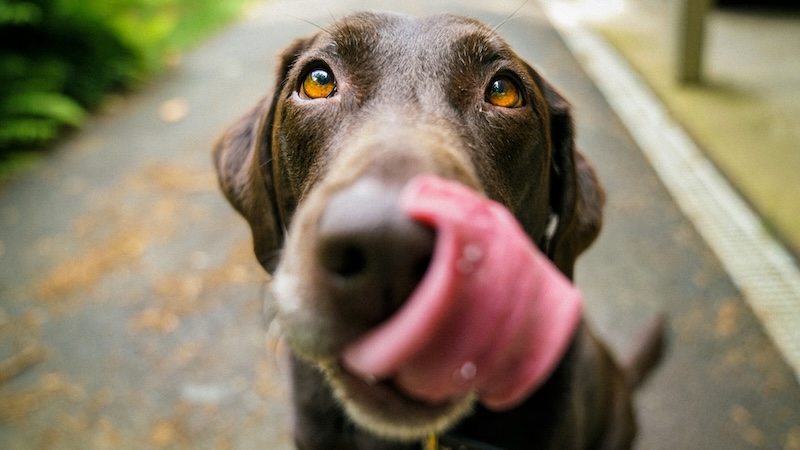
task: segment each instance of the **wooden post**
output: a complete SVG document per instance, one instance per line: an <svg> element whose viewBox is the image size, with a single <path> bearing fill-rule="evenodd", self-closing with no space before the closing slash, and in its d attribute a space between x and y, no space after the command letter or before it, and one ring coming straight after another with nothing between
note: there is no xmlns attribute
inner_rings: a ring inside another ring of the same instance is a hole
<svg viewBox="0 0 800 450"><path fill-rule="evenodd" d="M705 18L713 0L681 0L678 22L678 81L682 83L700 83L702 76L702 55L704 36Z"/></svg>

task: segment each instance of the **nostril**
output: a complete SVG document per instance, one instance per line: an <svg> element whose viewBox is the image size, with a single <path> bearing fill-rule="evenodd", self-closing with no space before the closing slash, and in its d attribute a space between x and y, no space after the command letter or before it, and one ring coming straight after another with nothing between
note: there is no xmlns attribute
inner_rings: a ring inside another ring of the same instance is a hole
<svg viewBox="0 0 800 450"><path fill-rule="evenodd" d="M315 265L308 267L319 276L318 280L324 284L324 294L319 297L336 319L347 324L347 329L359 333L381 322L395 312L407 300L424 277L431 262L435 240L435 231L405 216L399 204L400 187L367 178L337 192L330 197L318 220L313 238Z"/></svg>
<svg viewBox="0 0 800 450"><path fill-rule="evenodd" d="M367 267L367 257L364 251L357 244L350 242L337 242L333 241L321 246L319 256L322 267L331 274L339 276L343 278L350 278L355 277L364 272Z"/></svg>
<svg viewBox="0 0 800 450"><path fill-rule="evenodd" d="M419 257L412 266L411 272L414 280L419 283L425 275L431 262L432 256L433 255L427 254L426 255Z"/></svg>

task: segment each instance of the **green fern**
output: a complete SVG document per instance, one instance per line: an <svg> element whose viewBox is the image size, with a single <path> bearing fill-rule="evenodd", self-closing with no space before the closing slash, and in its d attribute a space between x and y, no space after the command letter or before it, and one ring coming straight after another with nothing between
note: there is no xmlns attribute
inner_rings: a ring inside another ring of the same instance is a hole
<svg viewBox="0 0 800 450"><path fill-rule="evenodd" d="M0 106L0 117L38 117L52 120L58 123L77 127L82 124L86 116L86 111L76 102L70 98L58 93L35 92L23 92L11 95Z"/></svg>
<svg viewBox="0 0 800 450"><path fill-rule="evenodd" d="M48 142L55 138L64 126L80 126L86 118L86 111L72 99L61 94L50 92L23 91L9 95L0 105L0 149L12 149L20 146L24 147L35 146Z"/></svg>
<svg viewBox="0 0 800 450"><path fill-rule="evenodd" d="M63 0L0 0L0 160L6 159L13 153L42 146L55 138L64 127L77 127L83 123L87 114L86 109L96 105L108 91L128 84L140 65L134 51L126 47L107 25L98 20L90 12L66 11Z"/></svg>
<svg viewBox="0 0 800 450"><path fill-rule="evenodd" d="M77 101L61 92L65 84L67 67L55 60L31 61L19 55L7 54L0 54L0 157L9 152L40 146L49 142L56 137L62 128L81 126L87 115L86 110Z"/></svg>
<svg viewBox="0 0 800 450"><path fill-rule="evenodd" d="M15 118L8 120L3 120L0 124L0 147L26 146L39 144L50 141L56 137L60 128L60 124L56 121L46 118Z"/></svg>
<svg viewBox="0 0 800 450"><path fill-rule="evenodd" d="M0 179L4 161L8 162L50 142L65 128L81 126L91 109L98 104L109 91L130 88L164 67L166 57L184 50L223 23L234 17L249 0L0 0Z"/></svg>
<svg viewBox="0 0 800 450"><path fill-rule="evenodd" d="M17 25L36 23L41 17L42 11L37 5L27 2L19 2L13 3L6 0L0 0L0 25L12 24Z"/></svg>

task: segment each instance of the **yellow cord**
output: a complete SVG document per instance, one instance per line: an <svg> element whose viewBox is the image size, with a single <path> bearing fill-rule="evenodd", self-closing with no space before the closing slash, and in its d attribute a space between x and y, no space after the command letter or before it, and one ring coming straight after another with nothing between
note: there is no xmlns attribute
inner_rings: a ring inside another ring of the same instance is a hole
<svg viewBox="0 0 800 450"><path fill-rule="evenodd" d="M439 450L438 439L436 433L431 432L425 441L424 445L424 449L427 450Z"/></svg>

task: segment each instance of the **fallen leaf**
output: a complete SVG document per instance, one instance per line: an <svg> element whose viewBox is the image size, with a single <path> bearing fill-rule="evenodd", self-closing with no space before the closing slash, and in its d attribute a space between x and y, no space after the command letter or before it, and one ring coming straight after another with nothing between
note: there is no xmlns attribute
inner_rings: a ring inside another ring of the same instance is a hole
<svg viewBox="0 0 800 450"><path fill-rule="evenodd" d="M179 433L176 426L172 422L165 420L159 420L154 425L150 434L150 442L154 447L163 448L173 444L178 440Z"/></svg>
<svg viewBox="0 0 800 450"><path fill-rule="evenodd" d="M715 332L718 337L725 338L729 337L734 333L736 325L738 313L737 312L736 305L731 301L726 301L718 310L716 320Z"/></svg>
<svg viewBox="0 0 800 450"><path fill-rule="evenodd" d="M44 360L46 355L45 349L37 343L31 342L11 356L0 361L0 384L11 379L20 373Z"/></svg>
<svg viewBox="0 0 800 450"><path fill-rule="evenodd" d="M791 429L790 429L786 436L784 447L785 450L800 450L800 426L795 426Z"/></svg>
<svg viewBox="0 0 800 450"><path fill-rule="evenodd" d="M137 330L143 330L154 331L164 333L169 333L177 329L180 324L180 320L178 316L171 311L155 308L148 308L137 314L133 319L133 327Z"/></svg>
<svg viewBox="0 0 800 450"><path fill-rule="evenodd" d="M171 124L177 123L185 119L189 112L189 104L187 100L181 97L177 97L172 99L168 100L161 104L158 111L159 117L164 122Z"/></svg>

